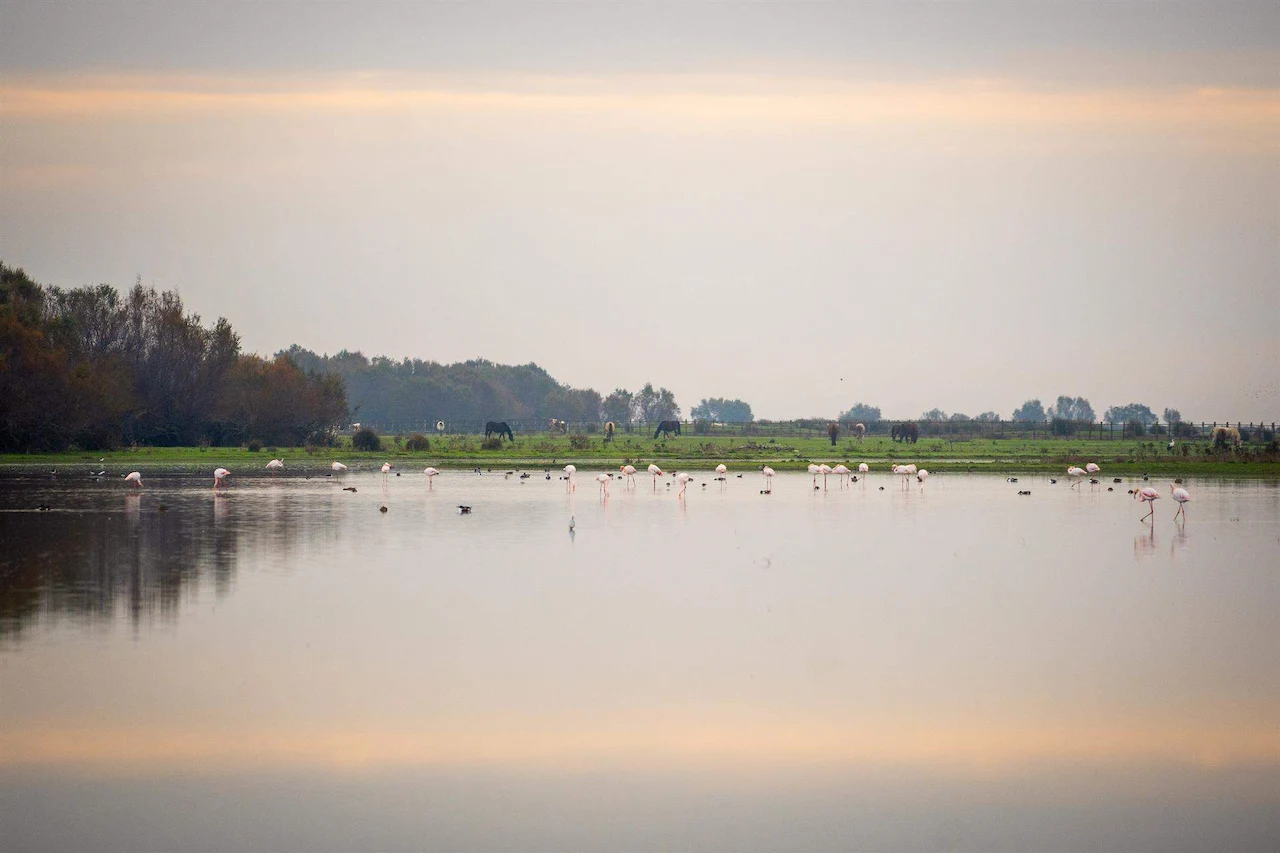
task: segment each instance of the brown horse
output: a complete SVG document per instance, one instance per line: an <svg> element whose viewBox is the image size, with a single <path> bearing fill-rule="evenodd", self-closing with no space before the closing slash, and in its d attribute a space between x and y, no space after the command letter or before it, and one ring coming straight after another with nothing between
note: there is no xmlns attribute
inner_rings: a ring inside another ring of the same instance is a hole
<svg viewBox="0 0 1280 853"><path fill-rule="evenodd" d="M894 425L891 430L891 437L894 441L898 441L916 443L919 437L919 428L917 424L913 422L905 422L903 423Z"/></svg>
<svg viewBox="0 0 1280 853"><path fill-rule="evenodd" d="M862 441L866 433L867 429L865 425L861 423L856 423L851 426L850 430L851 434L857 438L860 443Z"/></svg>
<svg viewBox="0 0 1280 853"><path fill-rule="evenodd" d="M840 428L838 423L833 422L828 425L827 430L831 445L835 447L840 432Z"/></svg>

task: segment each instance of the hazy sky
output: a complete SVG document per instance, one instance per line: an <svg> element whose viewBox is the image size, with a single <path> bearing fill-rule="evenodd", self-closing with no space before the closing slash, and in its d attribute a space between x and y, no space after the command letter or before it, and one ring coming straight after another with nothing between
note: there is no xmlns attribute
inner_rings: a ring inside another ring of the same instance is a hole
<svg viewBox="0 0 1280 853"><path fill-rule="evenodd" d="M1280 417L1280 3L761 3L544 4L0 2L0 259L58 286L143 281L179 290L194 311L231 318L247 349L269 353L295 342L324 353L344 348L448 362L476 357L542 365L562 381L606 392L651 381L671 387L686 410L704 396L743 397L761 417L829 416L861 399L901 418L938 406L948 411L1008 413L1026 397L1085 394L1097 408L1137 401L1202 420Z"/></svg>

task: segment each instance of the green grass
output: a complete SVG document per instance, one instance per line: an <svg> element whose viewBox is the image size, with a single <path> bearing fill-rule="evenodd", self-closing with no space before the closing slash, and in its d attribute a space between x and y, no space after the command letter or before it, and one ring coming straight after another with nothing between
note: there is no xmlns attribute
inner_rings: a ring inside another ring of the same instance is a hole
<svg viewBox="0 0 1280 853"><path fill-rule="evenodd" d="M881 469L894 462L913 462L934 471L1065 472L1067 465L1096 461L1106 474L1163 473L1280 477L1280 458L1262 455L1256 445L1239 454L1208 454L1204 443L1185 443L1189 455L1167 453L1163 440L989 439L955 441L925 438L914 444L898 444L887 438L869 438L861 442L840 440L834 448L826 438L683 437L655 441L645 434L619 434L611 444L591 435L585 448L572 448L568 436L539 434L518 436L514 443L504 442L501 450L482 450L479 436L432 437L430 450L412 453L396 445L394 437L384 437L381 453L353 452L348 438L340 448L267 448L255 453L242 448L142 448L122 451L0 455L0 465L30 467L157 466L259 468L272 458L283 457L288 467L327 467L330 461L380 463L387 460L398 467L537 467L572 463L585 468L614 468L627 461L641 468L654 461L666 468L707 468L722 462L739 471L768 464L779 470L803 470L809 462L856 464L863 461Z"/></svg>

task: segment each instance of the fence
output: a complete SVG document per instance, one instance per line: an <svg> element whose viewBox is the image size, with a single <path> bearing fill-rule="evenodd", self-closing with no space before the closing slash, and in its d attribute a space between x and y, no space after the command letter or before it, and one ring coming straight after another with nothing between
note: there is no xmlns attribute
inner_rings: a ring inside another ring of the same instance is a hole
<svg viewBox="0 0 1280 853"><path fill-rule="evenodd" d="M1025 440L1070 438L1090 440L1175 439L1208 440L1217 426L1236 427L1245 443L1264 443L1274 440L1277 423L1245 422L1156 423L1152 424L1068 421L1057 419L1043 422L1013 421L923 421L883 420L864 423L867 436L890 436L894 426L909 423L917 424L920 438L952 440ZM755 438L827 438L830 421L816 419L734 422L681 421L682 435ZM546 420L507 422L516 435L578 434L599 435L605 432L605 421L566 421L563 430L551 430ZM385 434L421 433L430 437L438 434L436 422L381 423L362 420L361 425ZM483 435L485 426L484 421L445 421L444 435ZM634 422L629 424L617 424L615 434L651 437L658 425ZM855 438L851 423L841 422L839 438L845 440Z"/></svg>

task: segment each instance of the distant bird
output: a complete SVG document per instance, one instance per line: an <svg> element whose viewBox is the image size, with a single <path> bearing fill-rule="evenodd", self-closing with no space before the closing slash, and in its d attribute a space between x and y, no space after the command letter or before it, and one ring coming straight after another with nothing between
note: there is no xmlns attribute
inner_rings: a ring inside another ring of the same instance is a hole
<svg viewBox="0 0 1280 853"><path fill-rule="evenodd" d="M606 497L609 495L608 485L610 478L607 474L601 473L596 476L602 494Z"/></svg>
<svg viewBox="0 0 1280 853"><path fill-rule="evenodd" d="M869 465L866 463L860 463L857 470L860 474L864 474L869 473Z"/></svg>
<svg viewBox="0 0 1280 853"><path fill-rule="evenodd" d="M331 469L335 472L339 472L346 471L349 467L343 463L335 461L331 464Z"/></svg>
<svg viewBox="0 0 1280 853"><path fill-rule="evenodd" d="M381 505L380 508L380 512L383 513L387 513L389 508L385 505Z"/></svg>
<svg viewBox="0 0 1280 853"><path fill-rule="evenodd" d="M917 479L920 484L921 490L923 490L923 486L925 482L929 476L929 472L924 469L920 469L917 474Z"/></svg>
<svg viewBox="0 0 1280 853"><path fill-rule="evenodd" d="M653 482L654 488L656 491L656 484L658 476L660 476L664 473L660 467L655 464L650 464L646 470L653 476Z"/></svg>
<svg viewBox="0 0 1280 853"><path fill-rule="evenodd" d="M817 487L816 480L817 475L820 473L820 467L814 463L810 463L807 467L808 472L812 475L812 482L815 488Z"/></svg>
<svg viewBox="0 0 1280 853"><path fill-rule="evenodd" d="M762 467L761 471L766 480L766 488L763 493L771 493L772 487L772 480L775 474L774 469L767 465Z"/></svg>
<svg viewBox="0 0 1280 853"><path fill-rule="evenodd" d="M1049 478L1049 482L1052 484L1056 484L1058 479L1054 478Z"/></svg>
<svg viewBox="0 0 1280 853"><path fill-rule="evenodd" d="M727 479L727 466L722 463L716 466L715 471L718 476L717 479L723 482Z"/></svg>
<svg viewBox="0 0 1280 853"><path fill-rule="evenodd" d="M220 468L215 469L214 476L215 478L214 485L215 490L219 485L223 485L225 479L231 472L224 468L218 467Z"/></svg>
<svg viewBox="0 0 1280 853"><path fill-rule="evenodd" d="M388 463L384 463L381 467L381 471L385 476L392 470L392 466Z"/></svg>
<svg viewBox="0 0 1280 853"><path fill-rule="evenodd" d="M824 479L823 488L825 491L827 487L827 477L834 470L828 465L824 463L819 466L819 471L822 475Z"/></svg>
<svg viewBox="0 0 1280 853"><path fill-rule="evenodd" d="M840 482L842 487L846 484L848 476L851 474L850 469L846 466L842 464L838 464L831 470L840 478Z"/></svg>
<svg viewBox="0 0 1280 853"><path fill-rule="evenodd" d="M1144 521L1150 517L1154 522L1154 501L1158 500L1161 496L1157 490L1151 487L1144 487L1133 491L1134 498L1142 502L1148 502L1152 504L1150 512L1140 520Z"/></svg>
<svg viewBox="0 0 1280 853"><path fill-rule="evenodd" d="M576 474L576 466L569 464L563 468L567 476L567 491L576 491L576 480L574 475Z"/></svg>
<svg viewBox="0 0 1280 853"><path fill-rule="evenodd" d="M1068 475L1073 478L1073 482L1071 488L1074 488L1081 483L1081 478L1086 474L1085 470L1076 466L1069 466L1067 470Z"/></svg>
<svg viewBox="0 0 1280 853"><path fill-rule="evenodd" d="M619 467L619 469L622 474L626 476L628 486L635 487L635 481L634 476L637 469L632 465L626 464Z"/></svg>
<svg viewBox="0 0 1280 853"><path fill-rule="evenodd" d="M1031 494L1030 490L1020 490L1017 494L1024 496L1028 496Z"/></svg>
<svg viewBox="0 0 1280 853"><path fill-rule="evenodd" d="M568 529L571 534L574 533L576 526L576 521L575 516L571 516L568 525Z"/></svg>
<svg viewBox="0 0 1280 853"><path fill-rule="evenodd" d="M434 477L440 473L438 469L429 466L429 467L424 468L423 473L427 476L429 483L429 489L433 488L433 483Z"/></svg>
<svg viewBox="0 0 1280 853"><path fill-rule="evenodd" d="M464 505L458 505L458 507L460 514L470 514L472 511L472 507Z"/></svg>
<svg viewBox="0 0 1280 853"><path fill-rule="evenodd" d="M684 472L678 472L675 476L675 480L681 485L677 496L683 496L687 488L688 483L690 480L690 475Z"/></svg>
<svg viewBox="0 0 1280 853"><path fill-rule="evenodd" d="M1088 462L1085 467L1086 472L1092 475L1095 475L1101 471L1100 466L1092 462Z"/></svg>
<svg viewBox="0 0 1280 853"><path fill-rule="evenodd" d="M1171 494L1174 500L1178 502L1179 506L1178 510L1174 517L1176 519L1181 515L1185 521L1185 503L1191 500L1189 493L1185 488L1177 487L1173 484L1170 484Z"/></svg>
<svg viewBox="0 0 1280 853"><path fill-rule="evenodd" d="M140 472L134 471L125 476L124 480L127 482L134 482L137 487L141 489L141 476Z"/></svg>
<svg viewBox="0 0 1280 853"><path fill-rule="evenodd" d="M273 477L277 471L284 468L284 464L282 460L278 459L273 459L264 466L272 473Z"/></svg>

